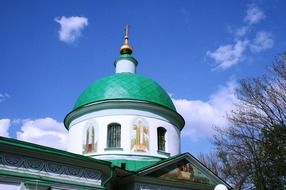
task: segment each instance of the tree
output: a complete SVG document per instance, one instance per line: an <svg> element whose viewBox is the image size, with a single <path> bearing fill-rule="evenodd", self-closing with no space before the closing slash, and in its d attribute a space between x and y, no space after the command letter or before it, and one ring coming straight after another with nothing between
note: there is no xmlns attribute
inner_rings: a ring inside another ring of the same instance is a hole
<svg viewBox="0 0 286 190"><path fill-rule="evenodd" d="M272 130L263 130L263 136L264 138L262 146L264 153L265 151L266 169L265 174L267 178L268 182L272 184L271 187L273 189L278 189L284 187L285 190L286 178L286 161L285 157L286 153L286 128L285 126L277 125L278 126L273 126Z"/></svg>
<svg viewBox="0 0 286 190"><path fill-rule="evenodd" d="M240 85L237 91L238 103L236 103L231 113L228 113L228 119L230 126L226 128L217 128L217 133L214 137L213 143L216 148L218 157L222 166L221 171L229 183L233 185L235 189L278 190L286 189L286 52L279 57L275 61L270 68L270 74L259 77L245 79L240 81Z"/></svg>
<svg viewBox="0 0 286 190"><path fill-rule="evenodd" d="M200 153L197 157L199 161L200 160L201 164L202 163L209 169L214 173L222 178L224 173L220 172L222 171L221 167L222 167L220 163L221 163L219 157L216 152L211 152L207 154Z"/></svg>

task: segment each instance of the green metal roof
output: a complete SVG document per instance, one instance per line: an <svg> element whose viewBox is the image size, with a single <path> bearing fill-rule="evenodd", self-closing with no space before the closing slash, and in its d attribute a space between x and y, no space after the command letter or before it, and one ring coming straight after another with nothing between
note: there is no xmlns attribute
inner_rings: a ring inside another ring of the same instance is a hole
<svg viewBox="0 0 286 190"><path fill-rule="evenodd" d="M140 75L129 73L119 73L101 79L96 81L85 90L83 92L77 100L74 106L74 110L82 106L90 104L96 102L108 100L118 100L122 99L126 100L130 99L131 100L137 100L149 102L158 104L166 107L172 110L176 111L175 107L172 101L169 96L163 88L158 84L154 81L146 77Z"/></svg>
<svg viewBox="0 0 286 190"><path fill-rule="evenodd" d="M115 160L109 160L107 161L111 162L114 166L121 167L121 164L124 163L126 164L126 168L125 169L129 171L136 171L141 169L144 168L152 166L160 161L145 161L133 160L121 159L117 159Z"/></svg>
<svg viewBox="0 0 286 190"><path fill-rule="evenodd" d="M108 166L111 166L111 162L106 161L102 160L96 159L89 157L65 151L53 148L40 145L27 142L14 139L0 136L0 145L7 145L16 148L16 147L20 148L24 150L28 150L37 152L38 154L40 153L44 153L56 156L60 156L83 161L89 161L94 163L101 164Z"/></svg>

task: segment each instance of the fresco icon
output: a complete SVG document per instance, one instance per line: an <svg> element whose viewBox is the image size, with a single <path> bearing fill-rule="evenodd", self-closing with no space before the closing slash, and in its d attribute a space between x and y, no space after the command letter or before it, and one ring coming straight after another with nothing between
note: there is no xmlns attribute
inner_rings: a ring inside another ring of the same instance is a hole
<svg viewBox="0 0 286 190"><path fill-rule="evenodd" d="M160 178L177 180L181 180L193 182L198 183L209 184L210 182L208 178L195 167L190 163L185 163L187 164L182 164L178 165L175 169L172 169L168 172L160 176Z"/></svg>
<svg viewBox="0 0 286 190"><path fill-rule="evenodd" d="M88 153L92 153L97 151L97 126L95 121L94 120L90 120L86 122L84 128L83 146L83 152L84 154Z"/></svg>
<svg viewBox="0 0 286 190"><path fill-rule="evenodd" d="M138 117L139 118L135 118L132 123L131 136L131 151L138 152L148 152L149 150L149 127L147 122L144 118Z"/></svg>

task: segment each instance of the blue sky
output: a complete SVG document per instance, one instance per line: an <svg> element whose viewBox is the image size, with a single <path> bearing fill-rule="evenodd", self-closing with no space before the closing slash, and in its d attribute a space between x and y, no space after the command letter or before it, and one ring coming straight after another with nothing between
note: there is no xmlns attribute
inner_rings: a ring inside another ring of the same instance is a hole
<svg viewBox="0 0 286 190"><path fill-rule="evenodd" d="M66 140L66 132L62 124L64 117L72 108L77 98L84 89L95 80L114 73L113 61L119 56L119 49L123 41L123 30L126 23L131 26L130 33L130 40L134 50L134 55L139 62L137 69L138 73L149 77L158 82L172 97L178 111L185 117L186 126L182 133L182 152L188 151L194 154L210 151L212 147L208 141L214 133L212 126L228 127L224 114L232 109L232 105L236 100L234 93L240 79L260 75L266 72L266 67L271 64L275 57L286 50L286 22L285 1L280 0L266 1L262 0L252 1L187 1L155 1L147 0L134 2L134 1L19 1L1 1L0 12L1 33L0 38L0 131L1 135L64 149Z"/></svg>

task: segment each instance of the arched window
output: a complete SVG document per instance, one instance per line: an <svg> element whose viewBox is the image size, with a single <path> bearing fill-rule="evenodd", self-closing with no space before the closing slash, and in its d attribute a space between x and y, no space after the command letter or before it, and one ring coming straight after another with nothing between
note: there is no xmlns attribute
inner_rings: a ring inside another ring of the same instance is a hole
<svg viewBox="0 0 286 190"><path fill-rule="evenodd" d="M121 144L121 125L117 123L111 123L108 125L107 138L107 147L110 148L120 148Z"/></svg>
<svg viewBox="0 0 286 190"><path fill-rule="evenodd" d="M157 133L158 147L158 151L164 151L165 153L166 149L165 147L166 141L165 137L166 131L166 129L162 127L158 127L157 129Z"/></svg>

